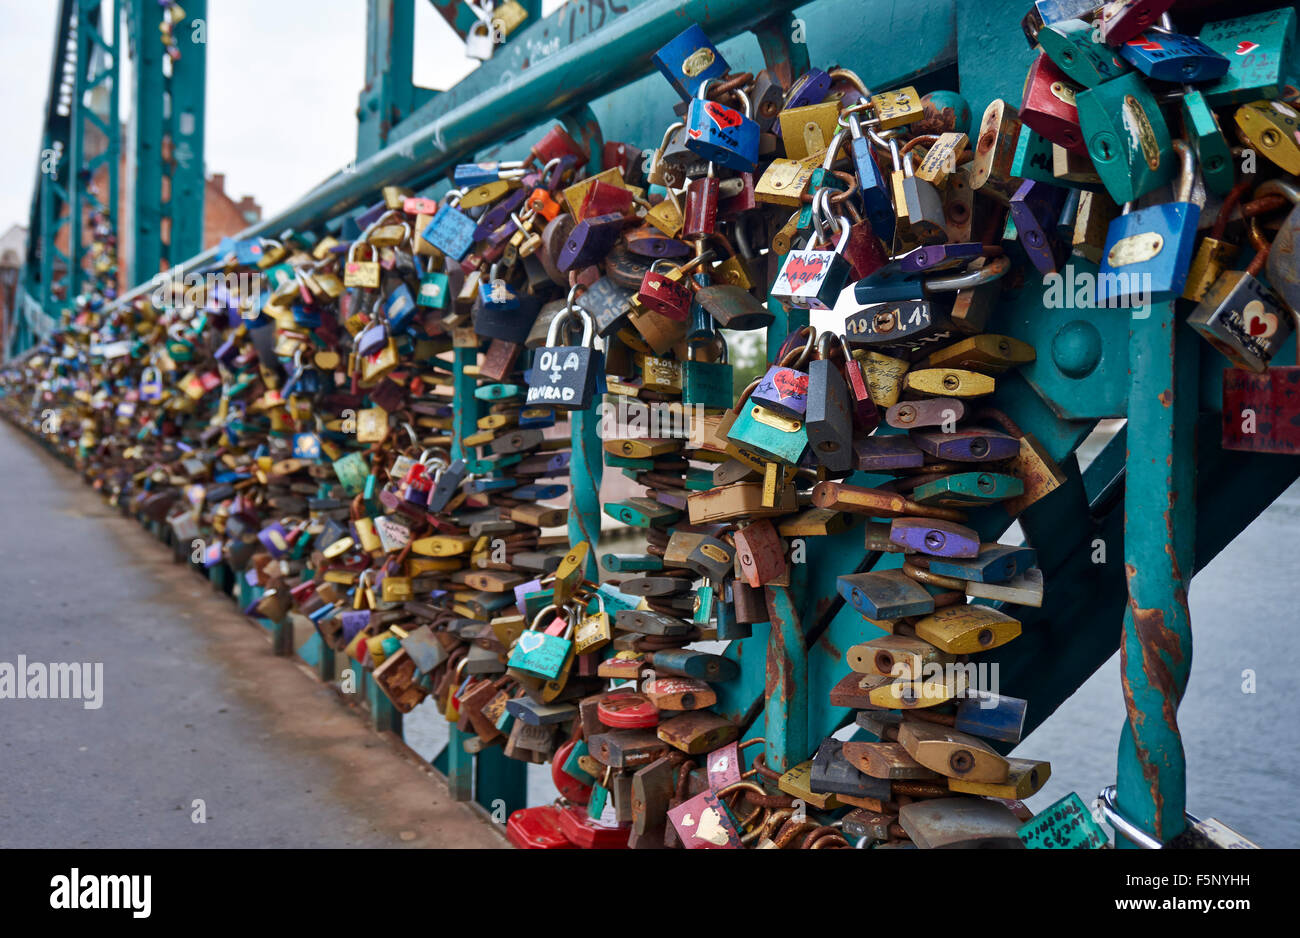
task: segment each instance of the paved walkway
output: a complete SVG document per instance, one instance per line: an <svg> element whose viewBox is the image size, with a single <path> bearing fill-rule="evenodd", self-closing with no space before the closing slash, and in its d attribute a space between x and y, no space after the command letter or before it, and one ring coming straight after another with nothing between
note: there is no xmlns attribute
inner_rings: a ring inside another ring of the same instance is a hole
<svg viewBox="0 0 1300 938"><path fill-rule="evenodd" d="M0 419L0 673L24 654L28 662L91 662L103 665L102 707L87 710L79 700L0 699L0 847L498 847L506 842L465 806L449 801L443 784L388 742L294 661L272 656L268 640L238 612L137 524L107 507L76 475L9 424ZM196 798L205 802L206 823L193 823Z"/></svg>

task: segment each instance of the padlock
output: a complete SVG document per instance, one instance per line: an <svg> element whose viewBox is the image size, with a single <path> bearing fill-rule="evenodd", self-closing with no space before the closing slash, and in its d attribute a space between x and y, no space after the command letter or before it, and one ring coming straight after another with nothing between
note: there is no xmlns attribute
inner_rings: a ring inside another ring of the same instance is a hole
<svg viewBox="0 0 1300 938"><path fill-rule="evenodd" d="M1142 32L1156 25L1159 19L1173 4L1174 0L1109 0L1101 8L1097 16L1100 39L1109 45L1117 47L1129 41Z"/></svg>
<svg viewBox="0 0 1300 938"><path fill-rule="evenodd" d="M1270 284L1282 300L1293 312L1300 311L1300 268L1296 264L1297 252L1300 248L1300 186L1277 178L1266 182L1256 190L1255 197L1259 198L1271 195L1279 195L1287 199L1295 206L1283 221L1272 243L1267 263L1267 270Z"/></svg>
<svg viewBox="0 0 1300 938"><path fill-rule="evenodd" d="M1139 74L1131 72L1096 87L1080 91L1077 96L1078 118L1087 150L1109 194L1119 204L1132 201L1170 181L1175 170L1169 131L1157 102Z"/></svg>
<svg viewBox="0 0 1300 938"><path fill-rule="evenodd" d="M1234 121L1248 144L1254 147L1275 164L1293 176L1300 175L1300 113L1292 105L1280 100L1261 100L1242 105L1234 113Z"/></svg>
<svg viewBox="0 0 1300 938"><path fill-rule="evenodd" d="M940 244L947 240L942 199L936 187L914 175L913 156L910 151L895 160L895 172L892 178L895 200L896 214L900 222L906 221L906 226L898 226L907 232L907 239L899 238L906 247L914 244ZM890 140L891 158L898 153L895 142ZM901 159L901 173L897 171Z"/></svg>
<svg viewBox="0 0 1300 938"><path fill-rule="evenodd" d="M368 243L358 238L349 248L344 273L344 283L345 287L376 289L380 286L381 273L377 249ZM364 261L357 259L358 249L364 245L368 248L371 259Z"/></svg>
<svg viewBox="0 0 1300 938"><path fill-rule="evenodd" d="M876 161L872 148L872 141L864 135L856 113L850 110L844 115L849 129L851 153L861 198L866 215L876 236L887 244L893 242L896 221L890 191ZM838 154L838 147L833 141L822 167L828 169Z"/></svg>
<svg viewBox="0 0 1300 938"><path fill-rule="evenodd" d="M1064 258L1064 248L1056 234L1055 223L1067 194L1060 187L1030 179L1025 181L1010 201L1010 210L1022 245L1031 262L1042 275L1056 272Z"/></svg>
<svg viewBox="0 0 1300 938"><path fill-rule="evenodd" d="M1021 122L1047 139L1069 150L1081 153L1087 152L1076 104L1076 96L1080 89L1060 71L1045 53L1037 57L1027 73L1019 115Z"/></svg>
<svg viewBox="0 0 1300 938"><path fill-rule="evenodd" d="M759 127L749 116L749 100L742 90L735 90L745 107L744 113L706 98L711 79L700 83L696 96L691 99L685 122L686 147L702 159L741 172L754 172L757 168Z"/></svg>
<svg viewBox="0 0 1300 938"><path fill-rule="evenodd" d="M1184 132L1195 153L1198 166L1207 188L1216 194L1225 195L1231 190L1235 182L1234 161L1229 145L1223 134L1216 115L1210 108L1202 92L1185 86L1182 98L1182 108Z"/></svg>
<svg viewBox="0 0 1300 938"><path fill-rule="evenodd" d="M422 233L422 237L448 257L458 261L462 260L469 251L474 241L475 222L456 207L464 194L462 190L453 190L448 192L441 207L428 226Z"/></svg>
<svg viewBox="0 0 1300 938"><path fill-rule="evenodd" d="M808 363L808 377L805 415L805 427L812 456L832 473L848 472L852 467L853 457L852 443L854 427L861 421L854 411L854 400L841 368L853 370L861 383L861 372L856 361L849 357L843 343L833 333L825 332L818 339L818 357ZM842 366L832 359L832 343L838 344L839 356L845 361ZM875 412L868 395L865 403Z"/></svg>
<svg viewBox="0 0 1300 938"><path fill-rule="evenodd" d="M417 305L433 309L446 309L449 297L449 279L447 274L440 271L431 271L421 276L416 301Z"/></svg>
<svg viewBox="0 0 1300 938"><path fill-rule="evenodd" d="M717 48L698 24L693 24L652 55L652 61L684 101L694 99L701 85L711 80L719 79L728 72L729 66Z"/></svg>
<svg viewBox="0 0 1300 938"><path fill-rule="evenodd" d="M532 369L529 375L526 401L527 405L542 404L568 410L586 409L589 405L596 388L597 372L603 370L603 357L593 346L593 323L589 314L573 303L578 289L575 285L570 291L567 308L552 320L545 346L535 351ZM583 325L581 344L577 346L560 346L560 329L576 314Z"/></svg>
<svg viewBox="0 0 1300 938"><path fill-rule="evenodd" d="M1256 218L1249 220L1248 232L1258 252L1244 271L1226 271L1219 277L1187 320L1188 324L1240 368L1263 374L1272 359L1289 338L1293 330L1293 313L1285 307L1274 292L1257 277L1270 255L1270 246L1263 236Z"/></svg>
<svg viewBox="0 0 1300 938"><path fill-rule="evenodd" d="M693 178L688 182L683 217L682 236L688 238L707 238L713 234L716 224L719 190L719 181L715 174L715 164L709 161L706 175Z"/></svg>
<svg viewBox="0 0 1300 938"><path fill-rule="evenodd" d="M824 101L814 104L786 108L779 113L780 130L786 156L791 159L815 158L826 152L832 138L836 133L841 108L837 101Z"/></svg>
<svg viewBox="0 0 1300 938"><path fill-rule="evenodd" d="M1211 82L1223 77L1229 69L1229 61L1225 56L1207 46L1197 38L1165 30L1148 29L1119 45L1119 54L1135 69L1153 80L1183 83Z"/></svg>
<svg viewBox="0 0 1300 938"><path fill-rule="evenodd" d="M1019 187L1021 180L1013 175L1012 167L1016 154L1022 126L1017 109L1000 98L990 102L982 117L972 162L970 184L972 189L1005 204Z"/></svg>
<svg viewBox="0 0 1300 938"><path fill-rule="evenodd" d="M842 253L849 240L851 226L846 218L841 217L836 220L838 227L838 238L833 250L792 250L786 255L770 291L771 295L796 308L833 309L851 273L851 266Z"/></svg>
<svg viewBox="0 0 1300 938"><path fill-rule="evenodd" d="M1197 38L1208 47L1229 60L1228 73L1215 83L1202 88L1207 103L1213 107L1233 103L1243 103L1262 98L1277 99L1291 78L1296 37L1296 11L1294 5L1282 4L1272 10L1206 24Z"/></svg>
<svg viewBox="0 0 1300 938"><path fill-rule="evenodd" d="M721 331L713 333L712 341L708 343L688 343L688 359L682 363L682 403L709 409L727 410L733 402L733 368L728 362L728 346ZM721 351L716 361L696 361L695 356L702 347L716 342Z"/></svg>
<svg viewBox="0 0 1300 938"><path fill-rule="evenodd" d="M1194 246L1200 208L1190 199L1195 169L1194 155L1186 141L1173 141L1173 147L1182 163L1176 200L1120 215L1111 224L1097 278L1096 305L1112 307L1138 307L1173 299L1183 292Z"/></svg>
<svg viewBox="0 0 1300 938"><path fill-rule="evenodd" d="M509 667L552 680L558 677L573 648L572 636L573 628L572 615L562 610L560 606L552 604L545 607L534 616L529 630L519 634L509 658ZM547 631L537 631L538 627L548 613L556 613L555 620ZM561 633L551 633L556 622L564 625Z"/></svg>
<svg viewBox="0 0 1300 938"><path fill-rule="evenodd" d="M1202 238L1191 261L1182 296L1195 302L1200 302L1213 284L1237 255L1238 247L1224 239L1227 223L1251 183L1249 179L1242 179L1228 194L1221 205L1210 233Z"/></svg>
<svg viewBox="0 0 1300 938"><path fill-rule="evenodd" d="M808 407L808 373L802 370L810 359L815 348L816 333L809 328L806 343L802 351L793 351L781 358L778 363L770 366L751 392L751 400L769 411L792 417L803 418Z"/></svg>
<svg viewBox="0 0 1300 938"><path fill-rule="evenodd" d="M1096 40L1094 25L1080 18L1069 18L1048 24L1037 33L1037 43L1058 69L1069 79L1086 88L1091 88L1121 75L1132 69L1115 50Z"/></svg>

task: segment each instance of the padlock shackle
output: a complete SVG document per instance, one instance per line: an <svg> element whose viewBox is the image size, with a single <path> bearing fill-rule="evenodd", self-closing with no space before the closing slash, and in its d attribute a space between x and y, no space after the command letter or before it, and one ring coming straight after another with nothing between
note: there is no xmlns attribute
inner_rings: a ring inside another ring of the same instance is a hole
<svg viewBox="0 0 1300 938"><path fill-rule="evenodd" d="M1280 178L1276 178L1265 182L1255 189L1253 198L1258 199L1264 196L1273 195L1284 197L1294 204L1300 204L1300 186Z"/></svg>
<svg viewBox="0 0 1300 938"><path fill-rule="evenodd" d="M829 70L828 75L832 80L843 79L847 81L861 94L864 99L868 99L872 97L872 93L859 76L853 71L847 68L840 67Z"/></svg>
<svg viewBox="0 0 1300 938"><path fill-rule="evenodd" d="M547 332L546 346L552 348L558 347L560 324L566 321L570 315L578 315L583 325L581 344L584 347L591 347L592 337L594 330L594 321L586 310L574 304L576 297L586 290L581 284L575 283L571 288L568 295L565 308L557 313L552 319Z"/></svg>
<svg viewBox="0 0 1300 938"><path fill-rule="evenodd" d="M951 292L978 286L1000 278L1006 274L1010 267L1010 259L1004 254L993 259L980 268L949 276L924 279L920 282L926 292Z"/></svg>
<svg viewBox="0 0 1300 938"><path fill-rule="evenodd" d="M1180 159L1180 172L1174 201L1182 203L1191 202L1196 166L1195 152L1187 142L1181 139L1174 139L1171 145Z"/></svg>

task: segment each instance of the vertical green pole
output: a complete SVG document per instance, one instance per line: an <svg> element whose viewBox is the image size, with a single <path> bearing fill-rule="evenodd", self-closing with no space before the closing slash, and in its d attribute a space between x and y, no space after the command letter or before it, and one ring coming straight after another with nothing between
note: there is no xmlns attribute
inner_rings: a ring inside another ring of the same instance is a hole
<svg viewBox="0 0 1300 938"><path fill-rule="evenodd" d="M170 221L169 262L174 265L201 252L203 248L205 185L204 167L207 0L189 0L184 6L187 17L173 28L181 59L173 62L170 84L171 98L170 130L173 160L168 211Z"/></svg>
<svg viewBox="0 0 1300 938"><path fill-rule="evenodd" d="M598 548L601 519L599 493L603 475L603 455L599 434L601 401L593 398L593 406L587 410L569 412L571 439L570 474L571 488L571 508L568 520L568 534L571 547L586 541L589 547L584 577L594 581L599 577ZM561 117L567 130L587 147L589 158L587 169L592 175L602 170L603 159L603 136L598 121L588 105Z"/></svg>
<svg viewBox="0 0 1300 938"><path fill-rule="evenodd" d="M1176 715L1191 669L1192 642L1187 590L1193 570L1195 526L1195 436L1199 342L1194 333L1177 319L1173 301L1155 304L1147 318L1133 318L1129 342L1130 381L1128 423L1129 454L1125 490L1125 567L1129 596L1121 645L1121 678L1128 719L1122 731L1118 757L1117 805L1123 815L1164 843L1185 829L1185 756ZM1121 837L1118 846L1135 846Z"/></svg>
<svg viewBox="0 0 1300 938"><path fill-rule="evenodd" d="M481 403L474 395L476 384L474 377L465 373L466 366L477 364L477 348L458 348L453 350L453 404L454 414L452 458L463 458L467 455L463 442L464 438L476 433ZM473 796L475 757L465 751L464 743L468 737L454 723L449 725L449 740L445 751L447 758L446 774L451 795L456 801L469 801Z"/></svg>
<svg viewBox="0 0 1300 938"><path fill-rule="evenodd" d="M809 753L808 728L808 665L805 638L794 594L802 591L784 587L767 587L766 592L771 625L768 638L764 700L764 732L766 765L774 771L784 772L806 759Z"/></svg>
<svg viewBox="0 0 1300 938"><path fill-rule="evenodd" d="M133 155L134 171L132 189L130 238L131 264L128 274L129 283L140 284L152 281L159 272L161 260L162 178L161 148L163 135L164 76L162 63L163 51L160 29L162 9L158 4L138 0L129 6L129 14L134 20L132 34L134 42L132 123L134 127Z"/></svg>

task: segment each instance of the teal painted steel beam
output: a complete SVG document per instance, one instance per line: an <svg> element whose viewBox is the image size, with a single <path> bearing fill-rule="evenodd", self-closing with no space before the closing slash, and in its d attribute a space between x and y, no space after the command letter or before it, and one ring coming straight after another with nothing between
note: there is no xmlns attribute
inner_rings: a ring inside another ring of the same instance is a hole
<svg viewBox="0 0 1300 938"><path fill-rule="evenodd" d="M415 87L413 81L415 0L367 0L367 37L365 79L359 98L357 113L357 160L364 160L386 146L390 129L414 110Z"/></svg>
<svg viewBox="0 0 1300 938"><path fill-rule="evenodd" d="M119 239L129 251L131 260L128 270L129 281L149 287L160 269L162 261L162 147L164 128L163 110L165 81L162 62L164 52L160 30L163 12L159 4L146 0L135 0L130 5L131 39L133 55L132 96L132 143L133 175L131 186L129 237Z"/></svg>
<svg viewBox="0 0 1300 938"><path fill-rule="evenodd" d="M477 151L590 101L650 70L650 55L693 21L701 23L715 38L731 36L796 5L790 0L760 6L743 0L687 0L650 0L634 5L629 1L629 11L608 24L608 33L584 35L549 56L535 56L537 62L523 74L512 71L513 55L528 56L526 36L508 46L458 87L455 104L451 92L433 102L436 114L417 130L315 188L288 209L242 231L237 238L269 237L286 228L313 227L372 201L384 185L423 185ZM217 259L214 248L184 262L184 268L197 271ZM118 302L126 303L152 289L147 278L135 277L136 286ZM459 92L472 80L482 92L465 101Z"/></svg>
<svg viewBox="0 0 1300 938"><path fill-rule="evenodd" d="M1186 764L1176 713L1191 670L1192 636L1187 594L1194 562L1195 502L1195 432L1197 405L1197 361L1202 345L1191 329L1178 322L1174 301L1154 304L1150 318L1132 320L1130 332L1129 454L1124 505L1126 522L1124 558L1128 592L1121 649L1121 678L1127 714L1119 745L1117 797L1120 813L1164 843L1185 829ZM1120 837L1119 846L1137 846Z"/></svg>
<svg viewBox="0 0 1300 938"><path fill-rule="evenodd" d="M172 62L172 73L168 83L170 102L168 130L171 139L170 190L167 212L170 223L167 257L172 262L198 254L203 248L205 197L205 137L207 36L206 29L208 0L188 0L184 5L187 17L173 28L173 35L181 56Z"/></svg>
<svg viewBox="0 0 1300 938"><path fill-rule="evenodd" d="M770 619L765 667L764 729L766 766L775 771L784 772L807 759L810 752L809 723L809 675L806 637L795 596L802 591L797 587L767 587L765 591Z"/></svg>

